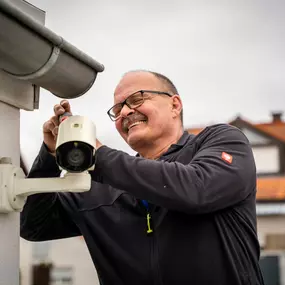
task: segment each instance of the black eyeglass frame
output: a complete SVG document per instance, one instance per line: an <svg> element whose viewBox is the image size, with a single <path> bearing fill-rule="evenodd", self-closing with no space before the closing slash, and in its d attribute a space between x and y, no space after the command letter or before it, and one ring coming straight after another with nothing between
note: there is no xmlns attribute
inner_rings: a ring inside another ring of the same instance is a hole
<svg viewBox="0 0 285 285"><path fill-rule="evenodd" d="M127 102L129 98L133 95L137 93L141 93L143 99L142 103L136 106L135 108L137 108L141 106L144 102L144 93L156 94L161 95L166 95L170 97L174 96L168 93L163 91L145 90L139 90L131 94L122 102L116 104L111 107L107 112L108 115L112 121L116 121L120 118L120 114L118 117L114 117L111 113L111 110L116 106L121 106L123 109L123 107L125 104L131 109L133 109L129 103Z"/></svg>

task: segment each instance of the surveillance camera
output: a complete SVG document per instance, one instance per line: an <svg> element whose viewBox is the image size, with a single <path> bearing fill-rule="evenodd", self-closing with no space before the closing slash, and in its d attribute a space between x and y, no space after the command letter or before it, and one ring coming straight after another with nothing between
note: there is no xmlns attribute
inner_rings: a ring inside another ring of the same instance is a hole
<svg viewBox="0 0 285 285"><path fill-rule="evenodd" d="M63 169L69 172L81 172L94 169L95 161L96 139L96 128L93 122L86 117L82 116L71 116L67 119L62 121L59 126L58 135L56 145L56 160L58 165Z"/></svg>

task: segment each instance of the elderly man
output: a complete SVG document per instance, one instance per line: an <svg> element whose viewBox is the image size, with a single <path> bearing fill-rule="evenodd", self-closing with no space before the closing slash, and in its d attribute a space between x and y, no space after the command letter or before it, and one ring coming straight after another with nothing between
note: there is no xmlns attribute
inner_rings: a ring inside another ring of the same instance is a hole
<svg viewBox="0 0 285 285"><path fill-rule="evenodd" d="M90 191L85 193L59 193L37 194L29 197L21 215L21 236L27 240L40 241L65 238L83 235L96 268L102 285L144 285L148 284L165 285L181 284L202 285L227 285L264 284L258 263L260 251L256 231L255 195L256 191L256 171L253 155L248 140L238 128L223 124L209 126L196 136L189 134L183 130L182 113L182 103L174 84L162 74L146 71L132 71L123 76L114 93L114 105L107 113L115 123L117 130L130 147L138 153L135 157L121 151L109 148L97 141L96 168L92 175L92 186ZM54 155L58 124L58 116L67 111L71 112L69 102L65 100L54 107L54 116L43 125L44 142L30 172L29 177L51 177L60 175L60 171L56 163Z"/></svg>

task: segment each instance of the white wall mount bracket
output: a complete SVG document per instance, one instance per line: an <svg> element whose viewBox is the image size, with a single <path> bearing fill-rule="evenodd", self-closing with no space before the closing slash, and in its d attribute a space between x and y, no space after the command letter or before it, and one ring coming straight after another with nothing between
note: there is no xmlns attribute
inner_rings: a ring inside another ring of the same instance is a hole
<svg viewBox="0 0 285 285"><path fill-rule="evenodd" d="M21 212L26 202L27 196L39 193L60 192L85 192L90 190L91 186L91 176L88 171L79 173L65 173L64 177L48 178L26 178L23 171L20 167L12 165L9 158L2 158L0 161L0 213Z"/></svg>

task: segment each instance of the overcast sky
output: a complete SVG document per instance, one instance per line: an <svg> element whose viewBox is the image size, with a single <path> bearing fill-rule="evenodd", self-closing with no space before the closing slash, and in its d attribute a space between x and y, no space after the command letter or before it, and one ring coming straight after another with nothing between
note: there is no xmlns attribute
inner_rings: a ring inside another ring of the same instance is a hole
<svg viewBox="0 0 285 285"><path fill-rule="evenodd" d="M104 143L112 147L133 153L116 132L115 127L106 114L107 109L112 105L114 88L124 72L134 69L148 69L162 73L169 77L177 87L183 101L185 126L189 127L229 121L238 114L253 121L270 121L270 111L285 111L285 0L223 0L194 0L140 0L82 0L81 2L73 0L30 0L29 2L46 11L46 26L53 31L104 65L106 70L99 75L91 90L83 96L71 101L74 113L90 117L96 123L98 138ZM30 168L42 142L42 125L52 115L53 105L61 100L41 88L40 109L33 112L21 111L21 153Z"/></svg>

